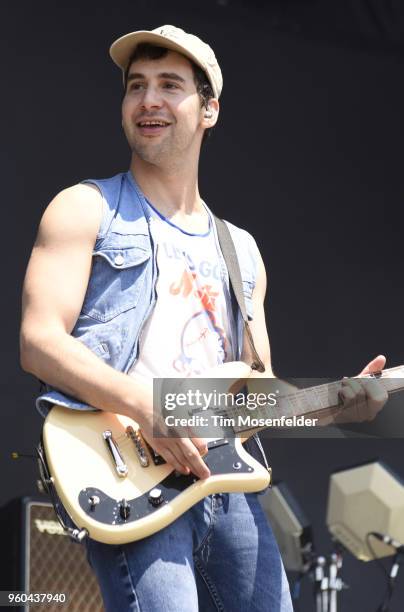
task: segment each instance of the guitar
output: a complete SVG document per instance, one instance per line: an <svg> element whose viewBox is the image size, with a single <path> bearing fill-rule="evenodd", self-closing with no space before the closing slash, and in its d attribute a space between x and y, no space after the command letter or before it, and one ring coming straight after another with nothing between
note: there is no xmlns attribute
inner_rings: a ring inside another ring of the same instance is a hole
<svg viewBox="0 0 404 612"><path fill-rule="evenodd" d="M274 417L274 406L261 406L254 411L254 418L249 421L250 410L238 407L226 411L227 417L232 412L247 416L241 419L242 425L234 425L232 435L226 427L222 434L208 441L208 452L204 459L211 472L210 478L201 480L192 475L180 475L148 446L137 423L130 418L105 411L81 412L54 405L45 421L43 431L43 446L51 481L68 513L79 528L87 530L91 538L109 544L121 544L147 537L168 525L207 495L222 492L257 492L267 487L271 481L271 473L251 456L242 445L252 434L267 427L266 417ZM279 398L277 410L285 418L334 413L341 410L339 398L340 381L287 393ZM247 385L248 393L254 393L254 388L262 391L262 378L255 377L249 365L241 362L225 363L209 373L209 378L225 378L234 380L233 390ZM380 381L389 393L404 388L400 380L404 375L404 367L396 367L376 374ZM276 378L265 380L274 387Z"/></svg>

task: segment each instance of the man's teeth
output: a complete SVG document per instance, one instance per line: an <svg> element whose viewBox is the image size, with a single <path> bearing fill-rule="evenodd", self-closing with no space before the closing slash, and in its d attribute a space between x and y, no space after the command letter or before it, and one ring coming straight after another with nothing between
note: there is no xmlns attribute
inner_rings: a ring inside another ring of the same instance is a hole
<svg viewBox="0 0 404 612"><path fill-rule="evenodd" d="M155 126L164 127L169 124L168 123L159 121L145 121L139 123L140 127L146 127Z"/></svg>

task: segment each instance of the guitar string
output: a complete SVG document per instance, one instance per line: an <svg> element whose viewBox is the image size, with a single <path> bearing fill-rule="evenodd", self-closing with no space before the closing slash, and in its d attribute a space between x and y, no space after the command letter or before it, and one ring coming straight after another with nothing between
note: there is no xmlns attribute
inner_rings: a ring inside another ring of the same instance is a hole
<svg viewBox="0 0 404 612"><path fill-rule="evenodd" d="M348 378L298 390L297 391L278 398L284 402L291 404L292 412L288 415L285 414L285 405L282 409L285 416L302 416L296 412L292 408L300 408L304 414L315 413L328 410L337 409L339 404L322 406L312 405L321 402L320 393L328 398L333 391L337 392L341 390L341 383ZM404 374L404 366L398 366L382 371L380 376L375 376L371 374L350 378L354 380L365 378L369 380L374 379L381 383L390 394L400 391L402 387L389 387L389 383L399 380L403 378L395 375L398 371ZM239 406L229 406L215 412L221 414L231 420L233 418L242 411L248 409L245 405ZM124 433L118 436L115 441L123 443L131 441L131 437ZM239 433L248 431L257 427L238 428L237 425L233 432ZM264 414L267 413L269 407L264 405L256 408ZM301 404L299 406L299 400L303 400ZM251 414L250 411L244 414Z"/></svg>

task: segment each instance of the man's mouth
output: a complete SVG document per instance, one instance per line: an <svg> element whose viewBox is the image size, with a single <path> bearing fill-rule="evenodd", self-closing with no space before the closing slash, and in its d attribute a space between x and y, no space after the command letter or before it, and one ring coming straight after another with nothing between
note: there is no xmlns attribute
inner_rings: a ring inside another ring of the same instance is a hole
<svg viewBox="0 0 404 612"><path fill-rule="evenodd" d="M170 123L164 120L141 120L136 123L137 126L143 134L155 134L159 133L170 125Z"/></svg>

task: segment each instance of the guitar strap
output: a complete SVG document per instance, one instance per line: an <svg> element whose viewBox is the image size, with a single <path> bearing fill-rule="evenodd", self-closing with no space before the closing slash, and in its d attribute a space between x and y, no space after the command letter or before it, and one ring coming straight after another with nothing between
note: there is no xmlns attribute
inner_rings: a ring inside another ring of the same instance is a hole
<svg viewBox="0 0 404 612"><path fill-rule="evenodd" d="M242 280L240 268L235 247L227 224L221 219L213 214L217 230L219 242L228 271L231 286L233 293L241 312L244 323L244 327L249 344L252 352L254 361L251 365L251 368L260 372L265 372L265 367L257 352L249 325L242 285Z"/></svg>

